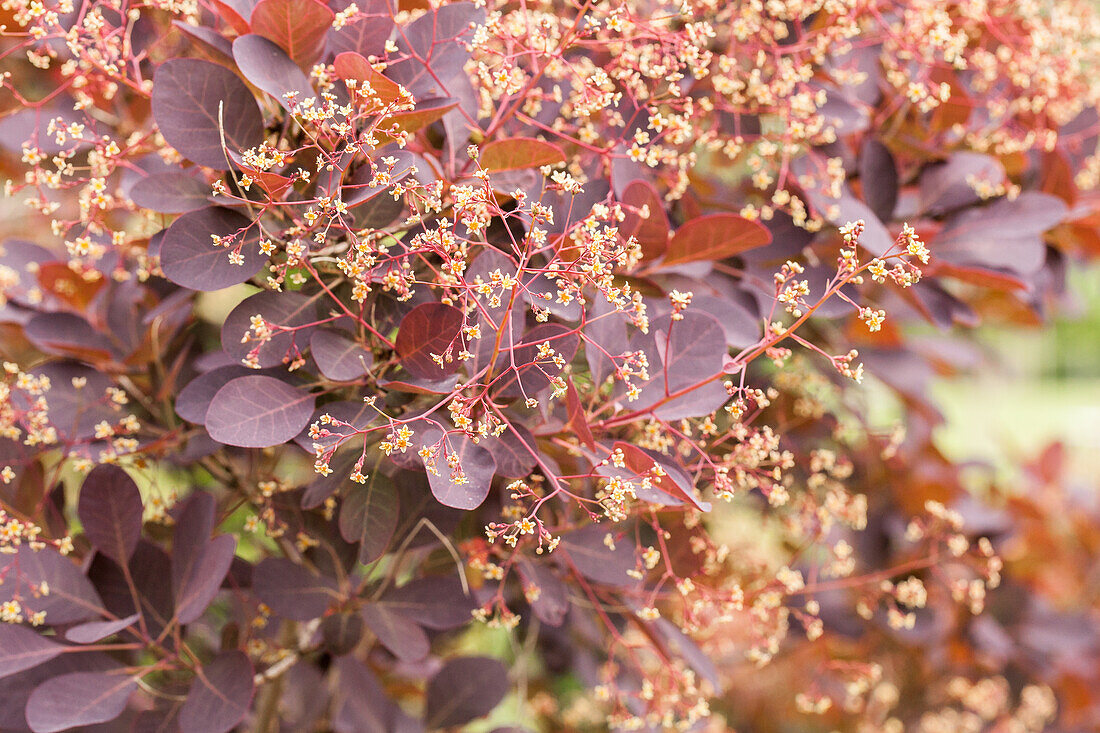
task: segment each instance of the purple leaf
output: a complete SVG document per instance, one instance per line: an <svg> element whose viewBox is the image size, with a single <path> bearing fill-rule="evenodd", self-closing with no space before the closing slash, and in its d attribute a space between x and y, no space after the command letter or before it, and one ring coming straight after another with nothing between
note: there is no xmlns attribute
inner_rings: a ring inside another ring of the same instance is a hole
<svg viewBox="0 0 1100 733"><path fill-rule="evenodd" d="M557 323L549 323L536 326L526 333L509 353L503 353L498 361L498 369L503 375L505 368L516 367L500 379L497 389L501 397L531 397L549 386L552 378L558 376L562 370L548 357L539 357L541 343L545 342L556 352L560 353L567 364L572 360L579 346L579 337L575 330Z"/></svg>
<svg viewBox="0 0 1100 733"><path fill-rule="evenodd" d="M523 582L525 593L533 587L538 589L538 594L530 603L532 610L540 621L554 627L561 625L570 606L567 587L564 581L549 567L532 561L522 560L517 567Z"/></svg>
<svg viewBox="0 0 1100 733"><path fill-rule="evenodd" d="M181 286L200 291L218 290L244 282L257 274L267 261L257 246L258 228L243 214L221 207L208 207L186 213L177 219L166 231L161 244L160 265L168 279ZM232 237L232 247L215 246L211 238L213 234L223 238ZM230 251L239 251L243 258L243 265L233 264L229 258Z"/></svg>
<svg viewBox="0 0 1100 733"><path fill-rule="evenodd" d="M425 721L429 728L437 728L461 725L490 713L509 691L507 669L500 661L486 657L463 657L448 661L443 667L428 683Z"/></svg>
<svg viewBox="0 0 1100 733"><path fill-rule="evenodd" d="M335 656L343 656L353 651L362 639L365 626L363 618L359 615L352 612L344 612L323 617L319 628L326 651Z"/></svg>
<svg viewBox="0 0 1100 733"><path fill-rule="evenodd" d="M189 623L200 617L216 594L232 562L236 546L236 538L227 534L210 539L214 524L215 507L213 497L205 493L196 493L189 500L178 517L173 541L172 556L172 580L175 598L176 616L181 624Z"/></svg>
<svg viewBox="0 0 1100 733"><path fill-rule="evenodd" d="M233 729L246 716L251 703L254 689L252 664L246 655L239 651L228 651L220 654L199 670L190 688L187 700L179 712L179 724L181 733L225 733Z"/></svg>
<svg viewBox="0 0 1100 733"><path fill-rule="evenodd" d="M124 470L114 465L102 464L94 468L85 479L80 490L78 515L84 527L85 534L98 551L120 564L126 564L133 554L141 535L143 508L141 496L136 484Z"/></svg>
<svg viewBox="0 0 1100 733"><path fill-rule="evenodd" d="M62 625L102 616L104 605L92 584L71 561L51 548L34 551L26 544L22 544L14 554L0 553L0 576L5 580L0 586L0 604L19 597L26 616L44 611L46 625ZM47 595L36 597L36 590L45 581L51 591Z"/></svg>
<svg viewBox="0 0 1100 733"><path fill-rule="evenodd" d="M285 97L286 93L297 92L298 101L314 96L313 88L308 78L295 62L275 43L262 36L254 34L246 34L234 40L232 48L233 56L241 72L250 83L272 96L280 104L289 111L293 105Z"/></svg>
<svg viewBox="0 0 1100 733"><path fill-rule="evenodd" d="M470 622L475 603L465 594L460 580L454 575L441 576L430 576L414 580L400 587L386 591L377 602L389 610L432 630L449 630Z"/></svg>
<svg viewBox="0 0 1100 733"><path fill-rule="evenodd" d="M122 568L112 560L101 554L96 554L89 569L89 576L104 600L104 605L109 612L117 617L127 616L137 612L141 613L150 632L155 636L161 632L172 616L173 602L171 582L171 566L168 554L158 546L143 539L138 545L129 563L129 574L137 591L140 607L135 607L133 591Z"/></svg>
<svg viewBox="0 0 1100 733"><path fill-rule="evenodd" d="M278 292L265 290L254 294L245 299L230 312L221 328L221 341L224 351L236 361L241 362L259 345L255 360L262 367L272 367L292 361L299 352L307 348L317 320L317 301L320 295L307 296L294 292ZM250 341L242 342L243 337L250 334L251 318L256 315L262 316L274 334L267 342L259 343L250 336ZM283 331L279 327L293 330Z"/></svg>
<svg viewBox="0 0 1100 733"><path fill-rule="evenodd" d="M1004 268L1020 274L1033 274L1043 266L1047 254L1042 234L1064 221L1068 209L1062 200L1050 194L1027 191L1014 200L1002 198L985 207L967 209L949 218L936 238L930 245L934 257L941 257L950 263L978 265L983 267Z"/></svg>
<svg viewBox="0 0 1100 733"><path fill-rule="evenodd" d="M8 733L25 733L31 730L28 726L25 712L28 699L38 686L49 679L73 672L106 671L119 669L119 665L106 654L90 650L83 650L79 653L67 653L13 675L6 677L0 683L0 729Z"/></svg>
<svg viewBox="0 0 1100 733"><path fill-rule="evenodd" d="M529 430L513 420L508 424L508 429L498 437L482 441L482 445L493 454L496 464L496 474L508 478L523 478L529 475L537 464L536 456L538 452L535 438Z"/></svg>
<svg viewBox="0 0 1100 733"><path fill-rule="evenodd" d="M407 662L418 661L426 657L430 650L429 638L422 628L403 614L395 611L383 604L370 604L363 607L361 612L366 625L378 637L378 641L397 658Z"/></svg>
<svg viewBox="0 0 1100 733"><path fill-rule="evenodd" d="M58 312L54 313L39 313L28 322L24 329L25 336L43 352L60 356L70 357L92 362L106 361L119 357L119 352L109 340L99 333L82 317L71 313Z"/></svg>
<svg viewBox="0 0 1100 733"><path fill-rule="evenodd" d="M146 176L136 182L130 192L130 198L139 206L159 213L174 214L183 213L208 206L211 198L211 187L197 176L180 173L163 173Z"/></svg>
<svg viewBox="0 0 1100 733"><path fill-rule="evenodd" d="M401 322L395 344L402 363L413 376L425 379L438 380L457 369L459 361L448 361L443 368L433 359L433 355L441 356L450 351L452 358L463 348L459 338L463 320L462 312L455 307L439 303L424 303L411 310Z"/></svg>
<svg viewBox="0 0 1100 733"><path fill-rule="evenodd" d="M34 733L52 733L77 726L88 725L110 721L121 715L131 694L137 688L137 679L125 673L95 672L76 672L48 679L36 688L28 700L26 708L26 721Z"/></svg>
<svg viewBox="0 0 1100 733"><path fill-rule="evenodd" d="M343 52L356 52L365 56L382 55L386 42L393 33L394 25L388 6L388 0L368 0L355 3L365 17L352 20L339 30L330 29L328 33L327 46L328 52L337 55ZM335 11L342 11L350 4L350 0L335 0L329 4Z"/></svg>
<svg viewBox="0 0 1100 733"><path fill-rule="evenodd" d="M227 445L249 448L263 448L282 444L294 438L308 425L313 412L314 396L272 377L256 375L236 378L217 391L207 413L206 426L212 438Z"/></svg>
<svg viewBox="0 0 1100 733"><path fill-rule="evenodd" d="M207 411L214 396L221 387L236 378L253 374L254 371L242 365L233 364L228 366L219 367L199 375L190 381L177 395L175 405L176 414L189 422L201 425L205 423Z"/></svg>
<svg viewBox="0 0 1100 733"><path fill-rule="evenodd" d="M590 525L562 535L560 548L571 564L583 575L589 579L602 584L619 587L636 585L639 581L629 576L628 571L636 569L638 565L635 556L635 546L629 536L621 537L617 536L623 531L621 527L607 527L600 525ZM614 550L610 549L604 539L609 533L614 539Z"/></svg>
<svg viewBox="0 0 1100 733"><path fill-rule="evenodd" d="M302 566L284 558L267 558L254 568L252 581L253 589L259 599L281 616L292 620L307 621L322 616L332 604L340 599L336 584L333 580L312 573Z"/></svg>
<svg viewBox="0 0 1100 733"><path fill-rule="evenodd" d="M133 625L139 618L139 614L133 614L127 617L116 620L87 622L68 629L65 633L65 638L70 641L81 644L91 644L113 635Z"/></svg>
<svg viewBox="0 0 1100 733"><path fill-rule="evenodd" d="M322 375L334 381L350 381L360 378L369 370L373 363L373 355L357 343L334 332L320 329L314 333L310 340L310 351Z"/></svg>
<svg viewBox="0 0 1100 733"><path fill-rule="evenodd" d="M422 433L422 445L436 447L435 460L436 472L428 471L428 480L433 494L440 503L451 508L470 510L480 506L487 496L496 467L495 459L489 451L475 444L462 434L445 436L440 430L432 427ZM448 457L453 453L458 453L459 467L465 477L464 481L457 483L448 463Z"/></svg>
<svg viewBox="0 0 1100 733"><path fill-rule="evenodd" d="M863 143L859 160L859 174L862 187L863 198L879 219L886 221L890 220L897 203L899 186L897 169L893 156L888 147L869 135Z"/></svg>
<svg viewBox="0 0 1100 733"><path fill-rule="evenodd" d="M340 533L347 542L359 542L359 563L369 564L379 559L386 551L396 529L399 516L398 494L391 480L379 472L374 470L363 485L353 485L342 502L339 520Z"/></svg>
<svg viewBox="0 0 1100 733"><path fill-rule="evenodd" d="M49 639L27 627L9 623L0 623L0 677L6 677L36 666L56 657L65 651L66 647Z"/></svg>
<svg viewBox="0 0 1100 733"><path fill-rule="evenodd" d="M973 180L985 182L994 187L1004 184L1008 178L1001 162L991 155L968 151L954 152L945 162L927 166L921 172L919 180L919 210L928 215L936 216L981 202L981 198L969 181Z"/></svg>
<svg viewBox="0 0 1100 733"><path fill-rule="evenodd" d="M712 380L714 376L721 373L724 359L727 354L725 334L718 322L710 315L689 310L683 314L683 320L673 322L666 316L654 319L648 335L638 334L631 347L645 351L649 360L649 381L633 380L642 392L636 401L623 403L627 409L636 410L652 408L655 414L665 420L674 420L705 415L716 410L729 399L721 380Z"/></svg>
<svg viewBox="0 0 1100 733"><path fill-rule="evenodd" d="M361 400L342 400L327 403L315 409L309 424L318 422L323 415L327 414L332 418L348 425L349 427L332 423L321 428L330 431L328 435L311 438L307 429L295 437L295 443L312 454L314 443L321 445L327 451L338 443L351 439L357 429L363 429L378 417L378 410ZM336 469L330 477L320 477L326 479L331 479L336 482L347 480L351 467L349 463L347 474L336 478Z"/></svg>
<svg viewBox="0 0 1100 733"><path fill-rule="evenodd" d="M177 58L165 62L156 71L152 94L152 111L158 127L169 144L193 162L218 170L227 170L231 167L222 146L222 132L229 151L237 152L254 147L263 140L263 122L259 106L246 85L232 72L223 66L202 60Z"/></svg>

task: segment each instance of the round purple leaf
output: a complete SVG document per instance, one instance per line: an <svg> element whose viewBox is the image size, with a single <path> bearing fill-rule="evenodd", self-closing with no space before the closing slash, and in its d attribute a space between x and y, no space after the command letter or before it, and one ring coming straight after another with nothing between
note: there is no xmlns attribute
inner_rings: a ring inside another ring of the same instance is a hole
<svg viewBox="0 0 1100 733"><path fill-rule="evenodd" d="M228 383L217 392L206 415L206 427L212 438L227 445L249 448L263 448L282 444L292 439L305 428L313 414L314 396L272 377L254 375L237 378Z"/></svg>
<svg viewBox="0 0 1100 733"><path fill-rule="evenodd" d="M180 217L168 228L162 241L160 253L161 267L166 277L177 284L194 290L205 291L218 290L244 282L260 271L267 259L256 246L258 231L251 220L239 213L222 207L209 207L189 212ZM233 237L232 247L216 246L212 240L212 235L224 238ZM238 251L243 258L243 264L233 264L229 256L232 251Z"/></svg>

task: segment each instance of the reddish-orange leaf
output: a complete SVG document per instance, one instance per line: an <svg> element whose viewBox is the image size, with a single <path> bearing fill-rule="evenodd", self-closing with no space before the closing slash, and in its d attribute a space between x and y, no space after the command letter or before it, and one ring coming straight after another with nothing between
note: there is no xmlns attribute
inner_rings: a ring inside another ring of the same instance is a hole
<svg viewBox="0 0 1100 733"><path fill-rule="evenodd" d="M416 109L391 115L380 122L380 129L383 133L389 130L392 125L396 125L400 130L411 133L415 132L442 118L446 113L458 106L458 100L451 98L440 98L418 103Z"/></svg>
<svg viewBox="0 0 1100 733"><path fill-rule="evenodd" d="M571 379L567 381L566 401L569 420L569 425L584 444L595 451L596 445L588 423L576 389Z"/></svg>
<svg viewBox="0 0 1100 733"><path fill-rule="evenodd" d="M89 305L104 284L102 279L89 281L72 271L67 264L60 262L48 262L41 265L38 272L38 280L43 289L53 294L76 309L84 309Z"/></svg>
<svg viewBox="0 0 1100 733"><path fill-rule="evenodd" d="M759 223L734 214L720 213L707 215L690 220L677 230L670 241L663 265L671 265L708 260L718 260L769 244L771 240L771 233Z"/></svg>
<svg viewBox="0 0 1100 733"><path fill-rule="evenodd" d="M559 163L565 161L565 154L557 145L536 139L524 138L510 138L490 142L481 149L479 161L484 170L499 171L532 168Z"/></svg>
<svg viewBox="0 0 1100 733"><path fill-rule="evenodd" d="M317 0L260 0L253 10L251 17L251 28L253 32L269 39L281 47L293 61L301 67L307 68L319 59L327 33L331 27L335 16L332 10Z"/></svg>
<svg viewBox="0 0 1100 733"><path fill-rule="evenodd" d="M638 180L630 183L623 192L621 199L625 216L619 228L620 232L624 237L635 236L641 247L645 259L649 261L655 260L665 254L668 247L670 227L663 203L656 189L646 181ZM643 219L643 212L648 213L647 217Z"/></svg>
<svg viewBox="0 0 1100 733"><path fill-rule="evenodd" d="M642 477L649 477L653 487L673 497L684 500L694 506L704 511L709 511L710 505L697 499L690 486L680 486L662 466L643 450L634 445L621 441L616 441L613 447L622 451L626 468ZM658 475L661 471L665 475Z"/></svg>
<svg viewBox="0 0 1100 733"><path fill-rule="evenodd" d="M353 52L345 52L336 56L334 60L334 67L336 75L345 81L356 80L358 89L364 83L369 84L382 104L388 104L400 98L399 85L374 69L372 65L360 54Z"/></svg>

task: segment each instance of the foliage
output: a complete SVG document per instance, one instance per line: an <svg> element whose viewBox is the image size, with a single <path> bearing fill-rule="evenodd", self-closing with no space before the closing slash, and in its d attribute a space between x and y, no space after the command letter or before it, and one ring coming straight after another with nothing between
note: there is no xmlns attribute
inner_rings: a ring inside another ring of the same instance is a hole
<svg viewBox="0 0 1100 733"><path fill-rule="evenodd" d="M1055 689L1076 725L1095 724L1095 711L1053 674L1048 626L1014 636L980 614L1005 571L992 543L1023 526L1029 544L1051 524L1024 511L970 512L956 474L927 441L937 413L923 398L932 371L960 365L950 342L912 339L903 324L924 319L946 330L990 317L1038 320L1059 293L1068 261L1100 250L1092 188L1099 180L1095 19L1077 3L908 0L466 3L295 0L5 1L1 132L11 195L39 217L0 251L5 371L1 390L0 727L13 730L270 730L405 731L459 727L488 715L554 730L796 728L937 731L960 715L969 729L1039 730L1056 716ZM885 381L908 405L907 423L889 436L868 431L858 399L865 373ZM1024 626L1053 591L1021 562L1011 576ZM1042 665L1018 656L1039 635Z"/></svg>

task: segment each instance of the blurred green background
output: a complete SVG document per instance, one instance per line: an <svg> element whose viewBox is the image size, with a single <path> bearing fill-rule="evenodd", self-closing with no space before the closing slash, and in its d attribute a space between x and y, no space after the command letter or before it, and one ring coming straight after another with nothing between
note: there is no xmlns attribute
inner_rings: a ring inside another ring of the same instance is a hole
<svg viewBox="0 0 1100 733"><path fill-rule="evenodd" d="M1072 268L1066 300L1047 323L1038 328L996 326L984 324L971 333L986 357L974 373L937 379L932 390L947 420L934 434L938 447L951 458L960 461L977 459L989 463L1001 479L1018 478L1019 462L1032 458L1051 441L1062 441L1068 450L1071 478L1093 484L1100 473L1100 267L1083 268Z"/></svg>

